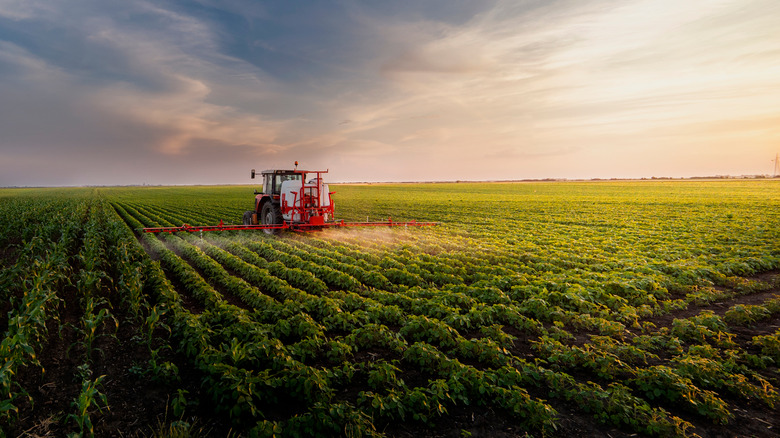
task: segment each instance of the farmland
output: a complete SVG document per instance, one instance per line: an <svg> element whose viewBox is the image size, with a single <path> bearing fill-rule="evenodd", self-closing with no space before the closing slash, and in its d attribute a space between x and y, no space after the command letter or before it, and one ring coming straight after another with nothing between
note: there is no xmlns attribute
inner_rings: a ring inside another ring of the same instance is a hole
<svg viewBox="0 0 780 438"><path fill-rule="evenodd" d="M387 219L443 222L434 228L340 230L271 236L256 232L151 235L135 231L140 227L237 223L252 203L252 187L128 187L0 190L0 324L5 334L0 350L0 427L7 436L80 433L85 436L173 434L285 436L609 436L777 436L780 425L780 181L637 181L498 184L333 185L337 218L356 221Z"/></svg>

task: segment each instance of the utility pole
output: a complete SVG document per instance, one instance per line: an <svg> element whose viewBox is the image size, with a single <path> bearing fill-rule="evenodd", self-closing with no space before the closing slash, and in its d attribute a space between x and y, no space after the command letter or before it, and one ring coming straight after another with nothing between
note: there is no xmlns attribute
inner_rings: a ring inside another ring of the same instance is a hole
<svg viewBox="0 0 780 438"><path fill-rule="evenodd" d="M774 160L771 160L775 162L774 163L773 177L777 177L780 176L780 154L776 154L776 156Z"/></svg>

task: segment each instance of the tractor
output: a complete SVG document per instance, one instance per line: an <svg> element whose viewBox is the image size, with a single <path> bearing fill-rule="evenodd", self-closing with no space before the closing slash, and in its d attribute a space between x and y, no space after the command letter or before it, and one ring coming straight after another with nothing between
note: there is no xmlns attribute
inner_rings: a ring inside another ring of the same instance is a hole
<svg viewBox="0 0 780 438"><path fill-rule="evenodd" d="M254 210L246 211L243 216L243 225L264 225L263 231L269 234L275 234L285 228L300 226L317 227L323 226L334 217L334 207L330 196L335 192L330 192L327 184L323 182L322 175L328 171L315 171L297 170L298 162L296 161L294 170L265 170L261 172L263 180L262 187L262 192L254 191L255 197ZM256 171L252 168L251 173L252 180L256 177Z"/></svg>

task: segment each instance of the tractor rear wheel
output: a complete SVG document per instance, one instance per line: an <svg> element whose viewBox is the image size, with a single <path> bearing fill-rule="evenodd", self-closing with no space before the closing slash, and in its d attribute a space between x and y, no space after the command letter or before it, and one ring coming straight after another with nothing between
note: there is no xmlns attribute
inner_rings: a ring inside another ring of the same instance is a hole
<svg viewBox="0 0 780 438"><path fill-rule="evenodd" d="M268 202L263 205L261 212L261 223L264 225L282 225L282 219L281 212L270 202ZM263 231L267 234L278 234L280 230L278 229L264 229Z"/></svg>
<svg viewBox="0 0 780 438"><path fill-rule="evenodd" d="M252 220L252 216L253 216L255 212L253 211L246 211L243 215L243 225L253 225Z"/></svg>

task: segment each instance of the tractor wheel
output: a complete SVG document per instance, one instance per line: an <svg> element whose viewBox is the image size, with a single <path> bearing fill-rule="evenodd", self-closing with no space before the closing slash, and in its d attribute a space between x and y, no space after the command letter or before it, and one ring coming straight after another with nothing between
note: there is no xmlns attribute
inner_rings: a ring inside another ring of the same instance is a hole
<svg viewBox="0 0 780 438"><path fill-rule="evenodd" d="M282 225L282 217L280 211L270 202L268 202L263 205L261 212L260 222L264 225ZM263 231L267 234L278 234L280 230L278 229L264 229Z"/></svg>
<svg viewBox="0 0 780 438"><path fill-rule="evenodd" d="M252 225L252 217L254 213L254 211L246 211L243 216L243 225Z"/></svg>

